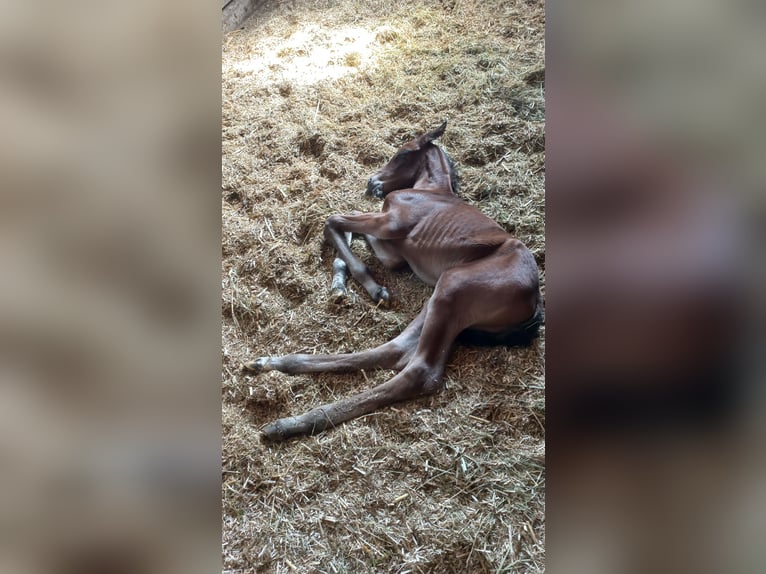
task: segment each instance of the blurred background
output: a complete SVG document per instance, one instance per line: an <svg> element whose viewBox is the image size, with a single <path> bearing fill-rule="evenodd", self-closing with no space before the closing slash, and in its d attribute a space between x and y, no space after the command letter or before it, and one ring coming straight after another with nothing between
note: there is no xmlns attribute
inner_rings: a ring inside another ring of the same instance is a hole
<svg viewBox="0 0 766 574"><path fill-rule="evenodd" d="M751 2L547 2L547 130L546 137L547 339L546 356L547 460L546 542L548 566L555 572L762 572L766 566L762 537L766 524L762 369L764 164L763 102L766 84L763 4Z"/></svg>
<svg viewBox="0 0 766 574"><path fill-rule="evenodd" d="M13 3L5 5L0 23L0 437L0 572L212 572L220 564L220 319L219 315L220 221L220 22L215 7L202 2Z"/></svg>

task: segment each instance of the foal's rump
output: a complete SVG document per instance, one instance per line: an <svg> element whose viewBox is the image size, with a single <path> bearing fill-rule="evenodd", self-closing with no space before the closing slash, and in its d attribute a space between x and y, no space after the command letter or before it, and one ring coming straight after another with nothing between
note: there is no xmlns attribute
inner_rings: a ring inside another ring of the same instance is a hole
<svg viewBox="0 0 766 574"><path fill-rule="evenodd" d="M454 317L453 324L459 326L455 340L463 345L484 346L527 346L538 336L544 315L537 266L532 254L519 240L509 237L506 241L489 256L451 268L443 273L436 286L434 298L448 300L448 309L443 312ZM459 296L445 296L451 292Z"/></svg>
<svg viewBox="0 0 766 574"><path fill-rule="evenodd" d="M456 339L459 344L467 346L496 346L519 347L529 346L539 335L539 328L544 322L544 313L542 302L539 298L534 314L526 321L497 332L492 332L469 328L462 331Z"/></svg>

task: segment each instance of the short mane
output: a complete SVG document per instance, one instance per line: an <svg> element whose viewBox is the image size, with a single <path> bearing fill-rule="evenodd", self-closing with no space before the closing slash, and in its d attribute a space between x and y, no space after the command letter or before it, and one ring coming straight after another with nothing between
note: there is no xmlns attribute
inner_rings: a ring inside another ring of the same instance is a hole
<svg viewBox="0 0 766 574"><path fill-rule="evenodd" d="M455 163L452 157L445 151L443 147L439 147L446 159L450 169L450 181L452 188L454 194L459 196L459 176L457 168Z"/></svg>

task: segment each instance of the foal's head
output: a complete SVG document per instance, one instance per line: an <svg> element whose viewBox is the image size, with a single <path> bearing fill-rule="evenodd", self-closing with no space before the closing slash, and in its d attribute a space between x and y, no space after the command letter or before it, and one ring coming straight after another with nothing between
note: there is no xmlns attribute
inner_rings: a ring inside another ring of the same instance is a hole
<svg viewBox="0 0 766 574"><path fill-rule="evenodd" d="M379 170L369 179L367 187L367 194L380 198L384 197L389 193L396 190L413 188L426 189L442 189L453 193L456 181L452 164L446 153L432 142L443 134L447 125L446 121L437 128L419 136L402 146L388 163Z"/></svg>

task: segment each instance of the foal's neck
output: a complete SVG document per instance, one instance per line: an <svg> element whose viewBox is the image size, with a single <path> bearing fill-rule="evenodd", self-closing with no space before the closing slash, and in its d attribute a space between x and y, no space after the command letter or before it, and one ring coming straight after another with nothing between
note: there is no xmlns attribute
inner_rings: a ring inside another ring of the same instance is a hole
<svg viewBox="0 0 766 574"><path fill-rule="evenodd" d="M413 188L420 189L426 189L436 191L443 191L447 193L454 193L451 182L451 168L443 151L437 145L432 145L425 156L422 170L420 175L413 186Z"/></svg>

